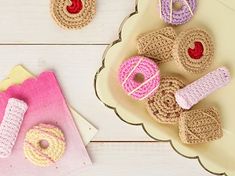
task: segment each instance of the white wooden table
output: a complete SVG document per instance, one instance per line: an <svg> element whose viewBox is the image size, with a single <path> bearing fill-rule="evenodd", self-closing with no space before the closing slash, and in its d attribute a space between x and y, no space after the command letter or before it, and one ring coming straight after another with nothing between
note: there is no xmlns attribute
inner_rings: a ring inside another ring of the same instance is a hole
<svg viewBox="0 0 235 176"><path fill-rule="evenodd" d="M136 127L125 124L117 117L113 111L107 108L96 98L94 90L94 76L101 63L102 55L107 45L117 38L118 29L120 24L125 17L134 10L135 0L98 0L97 14L93 22L88 26L82 30L72 31L64 30L58 27L50 16L49 7L50 0L39 0L35 1L29 0L7 1L0 0L1 4L0 9L0 78L3 79L15 64L22 64L35 73L39 73L46 69L51 69L55 70L62 85L66 96L68 100L78 111L98 128L99 132L87 148L94 164L93 167L81 173L68 173L67 176L71 175L90 176L103 176L107 175L116 176L144 175L149 176L176 176L180 175L201 176L208 176L212 175L201 167L197 160L193 160L185 158L177 154L171 147L169 143L163 143L155 142L145 134L141 127Z"/></svg>

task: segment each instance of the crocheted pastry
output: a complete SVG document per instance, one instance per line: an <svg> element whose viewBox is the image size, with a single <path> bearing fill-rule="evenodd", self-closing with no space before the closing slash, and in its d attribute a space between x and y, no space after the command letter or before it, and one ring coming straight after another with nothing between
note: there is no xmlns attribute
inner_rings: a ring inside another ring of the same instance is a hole
<svg viewBox="0 0 235 176"><path fill-rule="evenodd" d="M158 88L158 87L160 83L160 76L159 69L155 62L150 59L147 58L142 56L133 56L127 60L122 63L119 70L119 79L122 86L126 93L131 96L135 99L140 100L142 100L154 94Z"/></svg>
<svg viewBox="0 0 235 176"><path fill-rule="evenodd" d="M61 158L65 150L65 139L63 134L61 130L58 128L52 125L46 124L40 124L37 126L35 126L27 132L24 142L24 153L26 158L34 164L41 167L48 166L54 163Z"/></svg>
<svg viewBox="0 0 235 176"><path fill-rule="evenodd" d="M1 120L0 129L0 156L1 158L5 158L9 156L11 153L16 141L18 134L20 130L21 126L24 116L25 112L26 112L28 107L26 103L20 100L14 98L10 98L6 107L4 116L2 122Z"/></svg>
<svg viewBox="0 0 235 176"><path fill-rule="evenodd" d="M190 144L204 143L207 142L215 140L220 138L224 135L223 134L221 126L220 116L218 112L214 107L209 107L211 108L206 108L202 109L187 111L189 112L183 112L180 117L179 124L179 135L183 143Z"/></svg>
<svg viewBox="0 0 235 176"><path fill-rule="evenodd" d="M172 55L172 51L171 53L173 47L174 41L176 38L176 33L172 27L167 27L165 28L160 29L144 34L140 35L137 39L137 47L139 54L154 59L158 64L167 62L173 59Z"/></svg>
<svg viewBox="0 0 235 176"><path fill-rule="evenodd" d="M183 108L185 109L189 109L194 105L198 103L198 102L206 97L213 92L222 87L223 87L229 83L231 78L230 79L230 74L228 70L224 67L221 67L211 72L199 79L188 85L182 89L178 90L175 95L177 103Z"/></svg>
<svg viewBox="0 0 235 176"><path fill-rule="evenodd" d="M51 12L53 17L58 24L62 27L70 29L79 29L87 25L93 18L95 14L96 10L96 0L51 0Z"/></svg>
<svg viewBox="0 0 235 176"><path fill-rule="evenodd" d="M182 65L184 69L190 72L195 73L200 73L206 70L212 63L212 59L214 55L214 45L212 39L208 33L204 30L197 28L191 28L180 33L174 43L173 54L174 58Z"/></svg>
<svg viewBox="0 0 235 176"><path fill-rule="evenodd" d="M163 123L169 124L173 124L177 123L181 113L183 112L183 109L176 103L174 93L178 90L185 86L185 84L181 80L176 77L172 76L163 76L161 79L160 85L158 90L153 97L148 98L146 102L146 106L148 111L151 116L155 118L158 122Z"/></svg>
<svg viewBox="0 0 235 176"><path fill-rule="evenodd" d="M197 4L196 0L159 0L160 13L160 17L167 23L173 24L174 25L178 25L183 24L189 21L193 16L195 12Z"/></svg>

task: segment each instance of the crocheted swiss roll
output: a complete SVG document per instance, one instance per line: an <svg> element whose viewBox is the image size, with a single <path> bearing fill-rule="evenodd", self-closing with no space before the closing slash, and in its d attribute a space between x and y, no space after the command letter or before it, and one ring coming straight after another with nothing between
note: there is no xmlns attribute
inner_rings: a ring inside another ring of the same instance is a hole
<svg viewBox="0 0 235 176"><path fill-rule="evenodd" d="M20 130L22 122L24 118L24 115L28 108L27 104L24 102L20 100L14 98L10 98L6 107L3 119L0 125L0 156L1 158L5 158L9 156L12 152L12 150L14 146L17 139L18 134Z"/></svg>
<svg viewBox="0 0 235 176"><path fill-rule="evenodd" d="M175 97L177 102L181 107L185 109L189 109L203 99L216 90L225 86L230 82L230 74L227 68L223 67L221 67L211 72L199 79L179 90L175 93Z"/></svg>

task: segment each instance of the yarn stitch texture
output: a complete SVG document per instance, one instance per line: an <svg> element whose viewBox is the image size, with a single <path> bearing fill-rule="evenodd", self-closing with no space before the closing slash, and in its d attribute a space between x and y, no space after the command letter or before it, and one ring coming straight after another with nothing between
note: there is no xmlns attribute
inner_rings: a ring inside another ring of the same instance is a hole
<svg viewBox="0 0 235 176"><path fill-rule="evenodd" d="M24 116L25 112L27 111L28 107L26 103L20 100L14 98L10 98L6 107L3 119L0 125L0 156L1 158L5 158L9 157L11 153L17 139L18 134L20 130L21 126Z"/></svg>
<svg viewBox="0 0 235 176"><path fill-rule="evenodd" d="M155 94L155 95L147 99L146 103L146 107L150 115L159 122L161 123L168 124L177 124L181 113L184 111L176 102L175 97L174 95L176 91L184 87L185 85L183 81L174 76L162 76L161 79L160 85L158 90Z"/></svg>
<svg viewBox="0 0 235 176"><path fill-rule="evenodd" d="M122 86L126 93L131 96L135 99L142 100L153 95L157 90L160 83L160 76L159 69L155 62L152 60L145 57L139 56L133 56L127 60L122 63L119 70L119 79ZM134 79L137 74L141 74L144 78L143 82L138 82Z"/></svg>
<svg viewBox="0 0 235 176"><path fill-rule="evenodd" d="M159 0L160 12L160 17L167 23L173 24L174 25L178 25L183 24L189 21L193 16L195 12L197 4L197 1L195 0ZM174 5L175 3L179 3L181 4L181 8L179 9L174 9Z"/></svg>
<svg viewBox="0 0 235 176"><path fill-rule="evenodd" d="M176 38L176 33L172 27L166 27L161 29L160 29L150 32L138 36L137 41L137 45L138 53L147 57L151 58L158 64L165 63L170 61L174 58L172 56L172 52L171 52L173 47L174 41Z"/></svg>
<svg viewBox="0 0 235 176"><path fill-rule="evenodd" d="M179 105L183 108L185 109L189 109L203 99L218 89L223 87L227 85L230 81L230 74L227 68L223 67L220 67L197 80L183 88L179 90L175 93L176 100Z"/></svg>
<svg viewBox="0 0 235 176"><path fill-rule="evenodd" d="M197 74L204 72L212 63L214 54L214 44L212 38L207 31L197 28L190 28L180 33L176 40L175 39L173 50L173 56L175 59L186 71Z"/></svg>
<svg viewBox="0 0 235 176"><path fill-rule="evenodd" d="M45 167L50 165L54 163L61 158L65 150L65 138L63 132L58 128L52 125L48 124L40 124L36 126L35 126L27 132L24 142L24 147L23 145L25 157L29 160L29 161L38 166ZM48 142L48 147L45 147L41 146L40 142L44 140Z"/></svg>
<svg viewBox="0 0 235 176"><path fill-rule="evenodd" d="M73 1L67 0L51 0L51 13L54 19L57 23L59 25L64 28L71 29L79 29L89 24L93 18L96 12L96 0L78 0L82 3L80 5L83 7L73 7L77 3L73 3ZM78 9L81 8L83 9Z"/></svg>
<svg viewBox="0 0 235 176"><path fill-rule="evenodd" d="M201 109L193 110L187 112L183 112L180 117L179 124L179 135L183 143L190 144L194 144L203 143L215 140L220 138L224 135L222 130L220 116L217 110L213 107L208 107L210 108L205 108Z"/></svg>

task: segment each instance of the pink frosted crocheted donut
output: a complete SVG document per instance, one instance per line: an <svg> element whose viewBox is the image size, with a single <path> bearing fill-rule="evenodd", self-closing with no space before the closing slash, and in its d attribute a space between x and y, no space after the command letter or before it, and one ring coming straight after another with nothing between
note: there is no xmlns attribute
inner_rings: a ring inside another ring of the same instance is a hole
<svg viewBox="0 0 235 176"><path fill-rule="evenodd" d="M148 58L141 56L133 56L127 60L122 63L119 70L119 78L120 82L126 93L135 99L140 100L142 100L148 97L149 97L155 93L160 83L160 74L159 69L156 63L152 60Z"/></svg>

